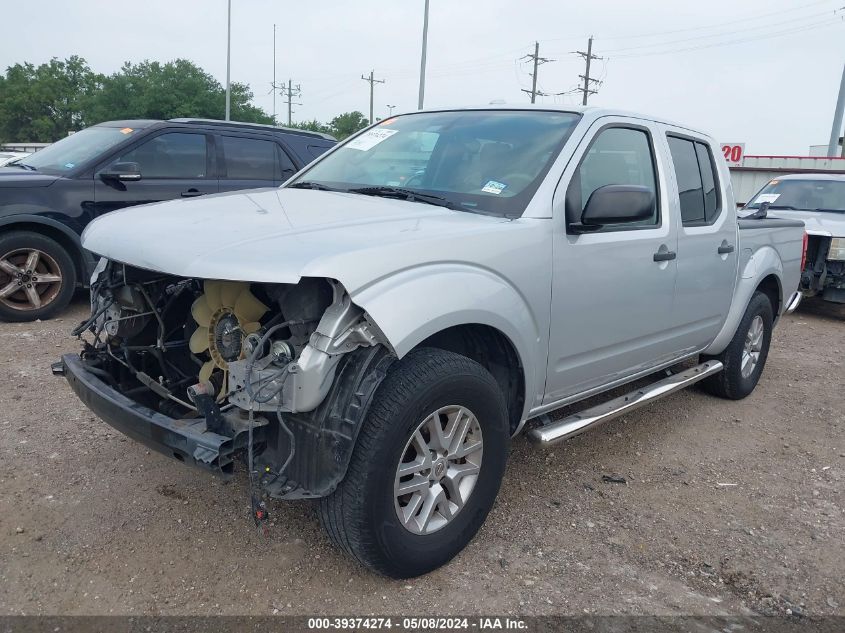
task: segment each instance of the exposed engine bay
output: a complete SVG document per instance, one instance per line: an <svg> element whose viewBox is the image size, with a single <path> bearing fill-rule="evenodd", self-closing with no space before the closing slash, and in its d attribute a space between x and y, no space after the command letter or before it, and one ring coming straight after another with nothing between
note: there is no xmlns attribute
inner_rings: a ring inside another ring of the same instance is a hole
<svg viewBox="0 0 845 633"><path fill-rule="evenodd" d="M838 303L845 303L845 262L839 252L835 258L831 252L832 238L813 234L808 236L805 266L801 278L801 288L806 296L822 295L823 299Z"/></svg>
<svg viewBox="0 0 845 633"><path fill-rule="evenodd" d="M318 497L330 493L343 477L360 423L376 387L394 357L377 327L351 299L340 283L329 279L304 278L297 284L251 284L247 282L181 278L101 260L92 280L92 316L73 331L84 339L84 368L121 395L187 429L203 441L172 444L174 456L228 477L238 456L248 463L251 482L276 498Z"/></svg>

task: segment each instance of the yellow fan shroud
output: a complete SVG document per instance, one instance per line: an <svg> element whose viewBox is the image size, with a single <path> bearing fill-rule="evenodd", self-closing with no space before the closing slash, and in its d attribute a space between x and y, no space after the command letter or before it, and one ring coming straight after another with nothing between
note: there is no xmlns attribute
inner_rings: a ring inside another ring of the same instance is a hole
<svg viewBox="0 0 845 633"><path fill-rule="evenodd" d="M215 369L223 370L223 380L220 397L228 393L228 363L245 357L243 342L247 335L260 329L259 319L270 309L252 294L249 283L243 282L208 280L204 282L204 293L194 301L190 312L198 326L190 338L189 347L192 353L197 354L208 352L210 359L200 368L199 377L200 382L208 381Z"/></svg>

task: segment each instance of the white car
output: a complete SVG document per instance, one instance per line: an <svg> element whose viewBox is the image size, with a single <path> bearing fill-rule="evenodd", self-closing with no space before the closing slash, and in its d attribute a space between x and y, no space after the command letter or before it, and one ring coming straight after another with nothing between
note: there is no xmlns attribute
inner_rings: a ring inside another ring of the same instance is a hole
<svg viewBox="0 0 845 633"><path fill-rule="evenodd" d="M5 166L14 161L25 157L30 155L31 152L2 151L0 152L0 167Z"/></svg>

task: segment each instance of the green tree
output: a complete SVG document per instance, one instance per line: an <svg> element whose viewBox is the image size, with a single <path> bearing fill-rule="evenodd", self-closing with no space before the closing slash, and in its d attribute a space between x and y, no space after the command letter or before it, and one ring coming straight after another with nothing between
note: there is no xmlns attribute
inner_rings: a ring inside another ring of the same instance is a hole
<svg viewBox="0 0 845 633"><path fill-rule="evenodd" d="M333 134L333 130L328 126L315 119L311 121L296 122L291 124L291 127L304 130L323 133Z"/></svg>
<svg viewBox="0 0 845 633"><path fill-rule="evenodd" d="M27 63L10 66L0 78L0 140L52 142L84 127L104 121L137 118L165 119L180 117L223 119L225 114L225 88L215 79L191 61L180 59L165 63L146 61L137 64L125 63L121 70L109 76L94 73L82 57L73 56L63 61L55 59L39 66ZM233 83L231 87L231 118L236 121L272 123L271 116L252 104L253 94L247 84Z"/></svg>
<svg viewBox="0 0 845 633"><path fill-rule="evenodd" d="M18 64L9 67L4 76L0 76L0 138L5 140L47 142L53 142L87 125L83 115L83 104L100 89L102 77L94 73L82 57L73 56L63 61L53 58L47 63L36 66L30 63Z"/></svg>
<svg viewBox="0 0 845 633"><path fill-rule="evenodd" d="M330 133L335 136L338 140L342 140L367 126L369 122L360 111L353 111L341 114L333 118L329 125Z"/></svg>
<svg viewBox="0 0 845 633"><path fill-rule="evenodd" d="M125 63L120 71L104 79L102 89L90 98L85 118L92 123L115 119L138 118L162 119L189 117L223 119L225 115L225 89L216 79L189 60L178 59L168 63L145 61L137 64ZM253 94L246 84L233 83L231 89L231 119L241 121L263 123L269 123L273 120L262 110L251 104Z"/></svg>

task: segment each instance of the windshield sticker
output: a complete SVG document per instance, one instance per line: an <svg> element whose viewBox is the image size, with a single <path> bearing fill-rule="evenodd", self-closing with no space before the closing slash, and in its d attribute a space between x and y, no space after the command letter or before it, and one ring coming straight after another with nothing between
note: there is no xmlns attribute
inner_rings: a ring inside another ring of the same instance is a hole
<svg viewBox="0 0 845 633"><path fill-rule="evenodd" d="M486 183L482 189L482 192L498 195L507 187L507 185L496 181L491 180Z"/></svg>
<svg viewBox="0 0 845 633"><path fill-rule="evenodd" d="M372 148L398 132L400 130L380 128L376 128L368 131L359 136L345 145L346 148L366 151Z"/></svg>
<svg viewBox="0 0 845 633"><path fill-rule="evenodd" d="M120 132L125 135L126 134L128 134L134 131L132 128L127 127L121 129Z"/></svg>
<svg viewBox="0 0 845 633"><path fill-rule="evenodd" d="M70 163L67 163L63 166L67 169L72 169L75 165L75 163L74 163L68 162Z"/></svg>
<svg viewBox="0 0 845 633"><path fill-rule="evenodd" d="M780 194L765 193L767 194L760 194L754 202L757 204L761 204L767 202L771 204L775 202L780 196Z"/></svg>

